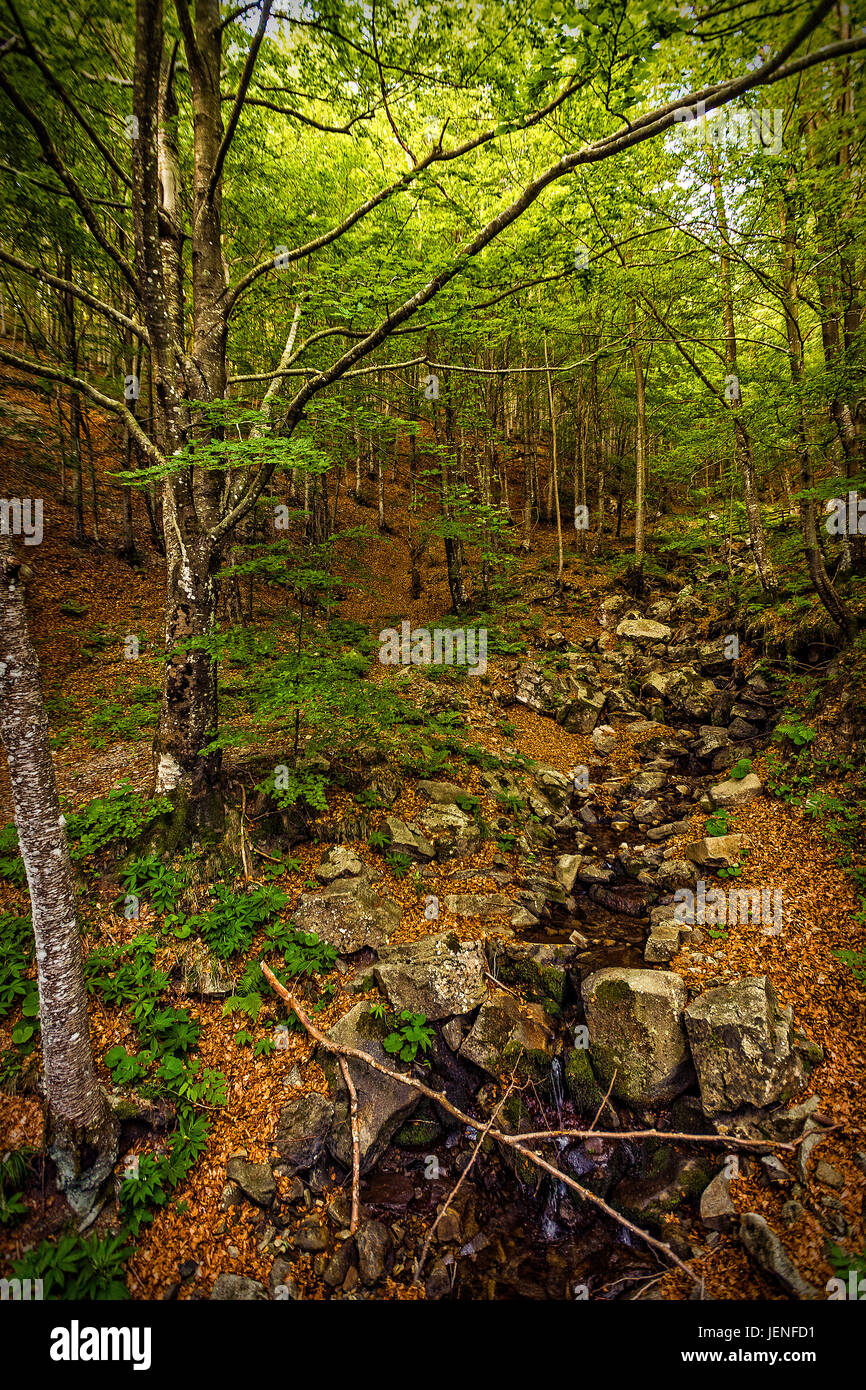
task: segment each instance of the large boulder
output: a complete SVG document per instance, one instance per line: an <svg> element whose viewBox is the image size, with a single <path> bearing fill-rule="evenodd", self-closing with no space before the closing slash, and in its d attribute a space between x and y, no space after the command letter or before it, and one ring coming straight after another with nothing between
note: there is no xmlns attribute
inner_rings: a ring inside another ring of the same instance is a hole
<svg viewBox="0 0 866 1390"><path fill-rule="evenodd" d="M686 998L682 978L671 972L609 966L585 978L581 988L589 1032L591 1065L605 1086L613 1082L612 1095L636 1106L653 1106L671 1101L689 1085L694 1078L681 1016Z"/></svg>
<svg viewBox="0 0 866 1390"><path fill-rule="evenodd" d="M685 1009L685 1021L705 1113L709 1116L732 1112L746 1106L761 1107L788 1100L805 1083L807 1071L796 1045L792 1009L780 1009L773 987L766 976L744 978L700 995Z"/></svg>
<svg viewBox="0 0 866 1390"><path fill-rule="evenodd" d="M303 893L293 915L294 922L302 931L315 933L342 954L351 954L365 947L376 949L386 944L401 922L401 910L397 903L379 897L364 878L338 878L321 894Z"/></svg>
<svg viewBox="0 0 866 1390"><path fill-rule="evenodd" d="M441 932L408 944L382 948L374 972L377 981L395 1012L405 1009L424 1014L428 1020L437 1020L457 1014L468 1013L482 1003L486 996L485 978L486 960L482 944L472 941L462 943L454 932Z"/></svg>
<svg viewBox="0 0 866 1390"><path fill-rule="evenodd" d="M396 1132L417 1107L420 1097L416 1090L375 1070L362 1061L349 1059L347 1065L357 1093L360 1160L362 1173L376 1165ZM383 1029L371 1015L368 1003L359 1003L330 1029L327 1036L331 1042L363 1051L376 1061L395 1071L400 1064L382 1047ZM327 1141L329 1150L346 1168L352 1165L352 1141L349 1099L337 1057L332 1053L322 1052L321 1060L335 1104L335 1122Z"/></svg>

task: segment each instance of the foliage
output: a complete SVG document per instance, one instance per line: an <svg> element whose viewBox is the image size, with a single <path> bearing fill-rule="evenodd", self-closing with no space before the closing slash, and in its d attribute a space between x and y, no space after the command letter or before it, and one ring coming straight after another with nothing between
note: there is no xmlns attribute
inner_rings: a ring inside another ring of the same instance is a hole
<svg viewBox="0 0 866 1390"><path fill-rule="evenodd" d="M406 1062L414 1061L419 1048L424 1052L429 1051L432 1045L432 1031L426 1026L426 1014L403 1010L396 1019L389 1020L392 1030L384 1039L383 1046L386 1052L399 1055L400 1059Z"/></svg>
<svg viewBox="0 0 866 1390"><path fill-rule="evenodd" d="M144 798L128 784L124 784L105 795L92 801L80 812L67 815L65 823L72 859L76 861L84 859L115 843L133 841L155 820L173 809L171 801L167 797Z"/></svg>
<svg viewBox="0 0 866 1390"><path fill-rule="evenodd" d="M123 1276L123 1267L133 1248L125 1243L127 1233L122 1231L105 1237L95 1234L85 1237L70 1231L55 1239L45 1240L37 1247L12 1263L13 1276L20 1279L41 1279L43 1283L43 1296L47 1299L102 1301L127 1299L129 1295Z"/></svg>

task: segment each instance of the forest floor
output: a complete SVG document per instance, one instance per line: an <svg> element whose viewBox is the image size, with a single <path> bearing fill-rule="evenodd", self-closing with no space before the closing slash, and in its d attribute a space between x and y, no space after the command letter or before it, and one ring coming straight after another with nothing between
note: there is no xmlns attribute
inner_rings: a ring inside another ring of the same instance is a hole
<svg viewBox="0 0 866 1390"><path fill-rule="evenodd" d="M29 551L28 611L48 697L60 794L75 808L124 781L145 792L150 776L149 738L157 710L163 569L158 555L147 547L137 570L117 559L109 545L74 546L72 508L58 500L56 477L41 457L48 421L43 403L11 389L4 402L21 423L0 445L4 495L30 495L40 468L45 501L44 541ZM866 992L833 952L866 947L866 925L857 921L858 899L833 846L803 809L762 797L739 812L739 828L751 837L752 850L743 884L782 889L791 912L783 935L770 939L750 925L734 925L701 965L682 955L666 966L682 974L691 995L716 976L768 975L783 1005L792 1004L797 1025L823 1047L824 1057L804 1094L818 1094L821 1114L833 1125L816 1153L841 1173L845 1184L832 1194L851 1229L850 1249L863 1250L866 1175L856 1155L866 1149L866 1048L863 1025ZM168 1204L140 1233L128 1269L132 1297L161 1298L179 1282L178 1267L194 1260L197 1274L174 1292L182 1299L208 1293L217 1274L229 1272L267 1281L272 1258L262 1249L262 1220L254 1207L229 1225L221 1205L227 1160L241 1150L254 1162L270 1159L275 1125L288 1089L309 1091L326 1089L307 1035L292 1033L287 1049L257 1059L234 1043L237 1021L223 1016L222 1001L184 1000L202 1025L199 1056L226 1076L228 1104L214 1111L207 1150ZM590 760L590 742L517 705L509 709L507 734L491 692L507 675L492 657L489 683L463 682L459 693L470 702L465 718L477 743L495 753L509 747L566 773ZM448 609L444 565L427 561L422 600L408 601L408 553L399 534L368 547L369 587L348 597L339 612L377 632L395 614L430 625ZM789 1194L783 1186L768 1186L748 1163L730 1188L736 1208L761 1213L779 1234L799 1272L821 1289L832 1276L824 1231L810 1211L788 1225L781 1210ZM734 1234L723 1234L711 1249L698 1223L689 1235L699 1254L692 1258L710 1299L777 1299L784 1296L748 1257ZM571 639L602 634L597 607L610 581L596 559L568 553L565 576L580 600L541 604L545 627ZM117 945L148 926L148 908L134 924L117 915L117 880L93 879L81 903L88 938ZM29 1245L60 1230L69 1213L48 1184L27 1220L0 1235L0 1257L14 1260ZM3 1148L42 1144L42 1108L37 1094L0 1092L0 1130ZM383 865L379 886L404 909L398 940L414 939L430 929L415 891ZM98 1060L111 1046L129 1041L133 1031L125 1013L94 1000L90 1024ZM321 858L322 847L309 845L294 850L300 867L276 882L294 904ZM490 892L493 846L464 861L477 875L461 880L460 892ZM356 1002L345 975L317 1022L327 1028ZM329 1297L307 1254L292 1269L305 1298ZM541 527L524 565L537 576L539 561L555 549L555 534ZM110 496L106 475L118 463L108 434L96 450L102 497ZM691 1294L686 1278L659 1270L658 1296L678 1300ZM376 1290L376 1298L420 1298L422 1292L395 1274ZM391 814L410 822L420 807L413 783L405 783ZM613 772L637 770L626 725ZM406 1198L398 1220L420 1233L429 1219ZM284 599L256 592L256 621L265 624ZM0 824L10 818L10 796L5 764L0 771ZM490 919L462 919L459 935L481 938ZM0 912L22 899L16 888L0 879ZM138 633L142 654L137 662L123 659L124 639ZM362 1189L362 1199L375 1204L383 1180L374 1173ZM690 832L671 842L674 848L705 833L696 810ZM484 799L486 789L461 766L458 780ZM820 736L832 739L834 708L821 711ZM349 797L331 791L328 815L339 815ZM427 892L448 891L446 866L440 878L427 881ZM0 1021L0 1048L10 1047L11 1018ZM117 535L116 513L104 511L103 534ZM358 522L369 521L370 512L355 507ZM142 526L143 510L136 501L136 526ZM309 1214L325 1209L322 1195Z"/></svg>

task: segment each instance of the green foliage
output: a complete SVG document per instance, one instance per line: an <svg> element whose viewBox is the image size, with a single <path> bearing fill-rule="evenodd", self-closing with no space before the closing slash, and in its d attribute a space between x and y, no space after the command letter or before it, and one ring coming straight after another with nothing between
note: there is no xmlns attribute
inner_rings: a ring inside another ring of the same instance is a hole
<svg viewBox="0 0 866 1390"><path fill-rule="evenodd" d="M705 835L709 837L725 836L729 831L730 814L727 808L722 807L716 809L707 820L705 826Z"/></svg>
<svg viewBox="0 0 866 1390"><path fill-rule="evenodd" d="M846 948L831 952L839 961L848 966L857 982L866 987L866 949L856 950Z"/></svg>
<svg viewBox="0 0 866 1390"><path fill-rule="evenodd" d="M198 933L217 957L223 959L239 952L248 950L257 930L268 920L288 904L289 898L272 885L251 889L245 893L238 893L223 885L216 884L211 891L215 903L208 911L190 918L189 926Z"/></svg>
<svg viewBox="0 0 866 1390"><path fill-rule="evenodd" d="M33 962L34 948L31 916L21 916L8 912L0 914L0 1018L6 1016L15 1006L19 1000L25 1000L32 995L36 985L26 977Z"/></svg>
<svg viewBox="0 0 866 1390"><path fill-rule="evenodd" d="M166 1205L172 1192L189 1172L206 1148L210 1126L205 1119L195 1116L191 1109L185 1108L180 1111L177 1128L169 1138L169 1154L152 1155L144 1154L138 1160L135 1171L124 1179L120 1192L120 1205L130 1232L137 1234L141 1225L153 1220L154 1209Z"/></svg>
<svg viewBox="0 0 866 1390"><path fill-rule="evenodd" d="M281 771L275 771L258 788L271 796L278 807L284 810L290 809L302 801L311 809L326 812L328 808L326 793L327 777L304 770L294 771L286 767Z"/></svg>
<svg viewBox="0 0 866 1390"><path fill-rule="evenodd" d="M729 770L728 775L729 778L737 781L742 780L752 771L752 760L748 758L742 758Z"/></svg>
<svg viewBox="0 0 866 1390"><path fill-rule="evenodd" d="M164 913L173 908L180 894L186 886L185 874L176 871L154 854L131 861L121 874L121 881L126 893L146 898L158 913Z"/></svg>
<svg viewBox="0 0 866 1390"><path fill-rule="evenodd" d="M0 1226L13 1226L27 1214L28 1208L20 1189L26 1181L34 1151L28 1147L7 1152L0 1161Z"/></svg>
<svg viewBox="0 0 866 1390"><path fill-rule="evenodd" d="M74 1301L98 1301L127 1299L129 1295L123 1276L123 1265L133 1252L131 1246L124 1244L128 1233L123 1231L105 1236L94 1234L85 1238L73 1232L63 1234L57 1240L45 1240L36 1248L27 1252L12 1264L13 1276L20 1279L42 1279L44 1298Z"/></svg>
<svg viewBox="0 0 866 1390"><path fill-rule="evenodd" d="M148 799L143 797L127 783L94 800L80 812L66 816L66 833L73 861L82 860L112 844L134 841L158 816L170 813L173 809L171 801L164 797Z"/></svg>
<svg viewBox="0 0 866 1390"><path fill-rule="evenodd" d="M404 878L411 867L412 861L410 857L404 853L396 852L390 852L386 857L386 862L394 876L399 879Z"/></svg>
<svg viewBox="0 0 866 1390"><path fill-rule="evenodd" d="M798 750L803 748L812 743L817 736L816 730L802 721L796 711L787 711L780 722L775 727L773 733L773 741L778 744L782 744L787 740Z"/></svg>
<svg viewBox="0 0 866 1390"><path fill-rule="evenodd" d="M429 1051L432 1045L432 1031L426 1026L426 1014L403 1010L396 1019L389 1020L393 1030L383 1041L384 1050L389 1053L399 1055L400 1059L406 1062L414 1061L419 1048L424 1052Z"/></svg>

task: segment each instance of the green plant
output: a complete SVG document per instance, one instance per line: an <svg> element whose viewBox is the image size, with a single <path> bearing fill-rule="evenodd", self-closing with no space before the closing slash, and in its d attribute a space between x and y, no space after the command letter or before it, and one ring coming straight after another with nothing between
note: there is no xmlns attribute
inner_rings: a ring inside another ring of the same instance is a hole
<svg viewBox="0 0 866 1390"><path fill-rule="evenodd" d="M730 813L727 808L722 807L715 810L707 820L705 826L705 835L709 837L717 837L726 835L729 831L730 819Z"/></svg>
<svg viewBox="0 0 866 1390"><path fill-rule="evenodd" d="M413 1062L419 1049L427 1053L432 1045L432 1031L426 1026L426 1017L423 1013L417 1014L409 1010L403 1010L395 1020L391 1021L393 1030L383 1041L384 1050L389 1053L399 1055L400 1059L406 1062Z"/></svg>
<svg viewBox="0 0 866 1390"><path fill-rule="evenodd" d="M0 1226L12 1226L27 1214L28 1209L20 1189L25 1184L34 1150L27 1148L21 1148L7 1153L0 1161Z"/></svg>
<svg viewBox="0 0 866 1390"><path fill-rule="evenodd" d="M406 875L412 863L410 857L404 853L396 852L391 852L386 857L386 861L393 874L396 878L401 879Z"/></svg>
<svg viewBox="0 0 866 1390"><path fill-rule="evenodd" d="M752 771L752 760L748 758L742 758L729 770L728 777L733 780L742 780Z"/></svg>
<svg viewBox="0 0 866 1390"><path fill-rule="evenodd" d="M74 1232L63 1233L57 1240L45 1240L36 1248L27 1252L12 1264L13 1275L20 1279L41 1279L43 1283L43 1297L51 1299L102 1301L127 1299L129 1295L123 1276L123 1268L132 1251L132 1247L124 1244L128 1232L121 1231L104 1237L94 1234L85 1238Z"/></svg>
<svg viewBox="0 0 866 1390"><path fill-rule="evenodd" d="M246 893L237 893L223 885L217 884L211 890L215 901L212 907L206 912L190 918L187 925L198 932L208 947L221 959L249 949L257 929L286 905L290 899L272 885L252 889Z"/></svg>
<svg viewBox="0 0 866 1390"><path fill-rule="evenodd" d="M856 950L844 948L830 953L841 962L849 967L854 977L861 985L866 986L866 949Z"/></svg>
<svg viewBox="0 0 866 1390"><path fill-rule="evenodd" d="M110 844L118 841L129 842L135 839L157 818L174 810L171 801L164 797L145 799L128 784L124 784L91 802L81 812L69 814L66 818L66 832L72 859L78 861L96 853Z"/></svg>
<svg viewBox="0 0 866 1390"><path fill-rule="evenodd" d="M121 881L127 894L147 898L158 913L165 913L172 908L186 885L185 875L166 865L156 854L135 859L121 872Z"/></svg>
<svg viewBox="0 0 866 1390"><path fill-rule="evenodd" d="M31 917L4 912L0 917L0 1019L8 1014L20 999L28 999L36 988L34 982L27 978L33 959L34 948Z"/></svg>
<svg viewBox="0 0 866 1390"><path fill-rule="evenodd" d="M22 886L26 881L26 874L23 861L20 857L17 830L14 823L10 823L0 828L0 877Z"/></svg>

